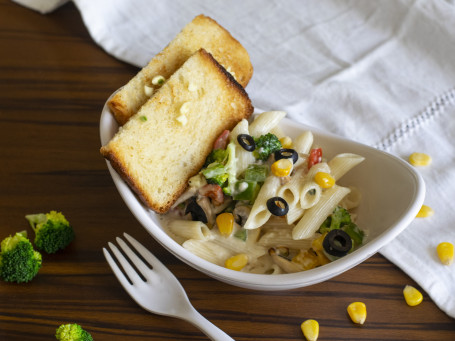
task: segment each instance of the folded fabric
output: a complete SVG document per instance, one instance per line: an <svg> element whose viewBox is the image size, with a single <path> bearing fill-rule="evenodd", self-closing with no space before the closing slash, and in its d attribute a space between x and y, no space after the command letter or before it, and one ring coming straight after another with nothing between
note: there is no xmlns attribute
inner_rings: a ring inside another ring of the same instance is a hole
<svg viewBox="0 0 455 341"><path fill-rule="evenodd" d="M74 0L93 39L110 54L121 60L139 67L144 65L170 41L185 24L201 13L210 16L231 32L248 49L255 71L247 90L255 106L259 108L285 110L292 119L380 148L405 158L412 152L426 152L433 157L433 164L420 170L426 182L427 192L426 203L435 209L436 213L432 218L415 220L398 238L382 249L381 253L411 276L448 315L455 317L455 266L443 266L437 259L435 248L440 241L455 242L455 217L448 204L455 193L455 151L451 138L455 132L454 86L455 68L452 58L455 54L455 8L452 1L385 1L381 2L322 0L316 2L243 0L176 0L172 1L158 0Z"/></svg>
<svg viewBox="0 0 455 341"><path fill-rule="evenodd" d="M437 245L442 242L450 242L455 245L454 224L455 220L454 209L450 204L455 196L455 146L452 142L455 131L455 88L430 102L426 109L400 126L389 136L376 146L406 159L414 152L425 152L431 156L432 160L430 165L418 167L418 171L423 177L427 187L425 203L435 211L434 216L426 218L418 218L409 225L407 229L393 241L381 249L381 253L391 261L397 265L420 285L428 294L436 304L450 316L455 317L455 301L454 297L455 289L455 263L451 266L443 265L438 258L436 250Z"/></svg>
<svg viewBox="0 0 455 341"><path fill-rule="evenodd" d="M49 13L53 11L64 4L70 0L12 0L15 2L19 4L39 12L43 14L45 14Z"/></svg>

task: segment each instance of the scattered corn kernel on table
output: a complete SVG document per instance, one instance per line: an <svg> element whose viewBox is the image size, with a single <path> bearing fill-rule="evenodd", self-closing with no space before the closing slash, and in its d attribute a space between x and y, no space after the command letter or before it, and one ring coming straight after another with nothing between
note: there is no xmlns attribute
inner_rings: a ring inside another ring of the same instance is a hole
<svg viewBox="0 0 455 341"><path fill-rule="evenodd" d="M102 247L126 231L140 240L162 260L179 279L196 309L236 340L303 340L300 324L307 319L315 319L320 325L319 340L455 340L455 321L439 310L425 294L421 305L409 307L402 296L405 285L418 286L410 278L380 255L375 255L355 268L326 282L301 289L277 292L257 292L230 286L205 276L173 257L148 235L125 206L115 188L99 150L100 144L98 127L101 109L107 97L139 70L111 58L91 40L74 5L69 3L54 13L44 16L21 7L8 0L0 0L0 88L0 160L0 193L1 239L23 229L33 234L24 215L53 210L61 210L74 226L76 238L67 248L52 255L44 255L42 268L32 282L20 284L0 282L0 340L52 340L57 327L64 323L77 322L90 332L95 340L207 340L198 329L183 321L150 314L139 307L120 286L103 257ZM356 300L366 304L367 318L363 326L352 323L347 312L348 305Z"/></svg>

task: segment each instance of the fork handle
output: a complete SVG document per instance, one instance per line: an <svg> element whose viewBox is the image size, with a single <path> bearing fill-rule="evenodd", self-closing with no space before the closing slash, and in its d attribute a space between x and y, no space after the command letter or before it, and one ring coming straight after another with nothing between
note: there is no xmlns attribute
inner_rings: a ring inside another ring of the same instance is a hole
<svg viewBox="0 0 455 341"><path fill-rule="evenodd" d="M193 307L186 315L185 319L197 327L206 335L213 341L236 341L213 324L203 316Z"/></svg>

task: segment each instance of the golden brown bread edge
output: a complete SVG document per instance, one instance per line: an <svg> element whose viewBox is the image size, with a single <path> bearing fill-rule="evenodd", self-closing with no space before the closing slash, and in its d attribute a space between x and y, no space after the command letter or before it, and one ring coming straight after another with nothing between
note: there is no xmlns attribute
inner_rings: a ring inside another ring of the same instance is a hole
<svg viewBox="0 0 455 341"><path fill-rule="evenodd" d="M157 75L162 75L167 79L184 63L187 58L201 48L203 48L208 52L224 67L230 67L235 74L236 80L245 88L253 74L253 68L248 53L241 43L237 40L223 27L210 17L201 14L197 16L181 30L177 36L141 70L124 87L128 87L133 80L139 82L137 85L143 88L146 83L150 85L152 78ZM125 89L122 89L114 95L108 103L108 106L113 114L117 122L121 125L125 124L130 117L137 112L140 107L148 99L143 95L136 94L137 103L133 103L131 96L126 96ZM204 35L199 35L199 38L195 37L191 38L191 34L199 34L193 31L203 30L200 28L203 27ZM189 41L179 41L186 37ZM151 74L151 69L156 69L155 73Z"/></svg>
<svg viewBox="0 0 455 341"><path fill-rule="evenodd" d="M100 152L110 163L115 170L121 177L133 190L144 203L152 210L160 214L164 214L170 209L173 204L187 188L189 178L197 174L202 167L206 158L211 151L216 139L225 129L232 130L239 121L244 118L248 118L252 114L254 110L248 95L245 90L225 68L217 62L210 53L201 48L197 53L201 53L209 62L213 64L216 68L225 78L227 87L236 92L247 102L247 109L235 119L231 119L225 122L223 126L218 129L218 131L214 131L210 139L205 143L206 149L201 151L201 157L193 166L193 172L185 180L183 185L174 190L172 198L164 205L158 205L154 202L149 193L137 182L114 152L113 152L106 146L101 147Z"/></svg>

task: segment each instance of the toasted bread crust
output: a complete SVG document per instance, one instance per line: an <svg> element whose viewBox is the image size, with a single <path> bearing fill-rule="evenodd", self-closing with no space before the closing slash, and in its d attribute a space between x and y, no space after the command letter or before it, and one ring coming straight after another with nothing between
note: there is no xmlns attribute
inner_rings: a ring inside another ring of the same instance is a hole
<svg viewBox="0 0 455 341"><path fill-rule="evenodd" d="M238 91L240 96L248 98L250 115L253 112L254 108L252 105L248 95L243 86L233 77L231 73L226 70L213 56L213 55L205 50L206 49L201 48L198 52L207 59L207 61L211 63L226 77L226 81L231 84L232 88L233 87ZM230 129L231 129L236 125L234 124L235 125L229 128Z"/></svg>
<svg viewBox="0 0 455 341"><path fill-rule="evenodd" d="M120 125L125 124L131 116L135 114L148 99L144 92L144 85L150 86L152 79L158 75L168 78L193 54L202 47L212 54L217 61L234 73L237 80L244 88L252 76L253 70L248 53L242 45L225 29L214 20L204 15L199 15L183 28L181 32L134 77L118 92L109 100L108 105L115 118Z"/></svg>
<svg viewBox="0 0 455 341"><path fill-rule="evenodd" d="M109 150L108 148L103 147L99 150L103 156L110 161L110 163L114 169L121 177L130 187L143 203L155 212L160 214L164 214L169 210L172 205L186 189L188 186L180 186L176 188L174 194L165 205L160 205L155 202L151 197L147 191L129 172L127 167L125 167L117 153ZM202 165L199 167L202 168Z"/></svg>
<svg viewBox="0 0 455 341"><path fill-rule="evenodd" d="M202 49L188 59L189 66L183 65L155 95L120 130L106 146L101 147L101 153L148 207L158 213L166 213L186 188L189 178L197 174L202 167L218 136L226 129L231 130L241 119L249 117L253 111L253 106L244 88L215 60L211 54ZM188 116L189 124L195 123L199 130L195 132L188 126L175 125L173 116L178 115L173 108L178 103L177 108L190 97L197 109ZM206 88L203 95L199 96L190 91L182 79L192 79L194 71ZM160 140L167 131L165 139L168 143L167 154L156 155L154 148L164 145ZM168 168L179 168L179 174L164 174ZM140 122L140 117L149 114L150 122ZM165 184L167 188L160 190L160 186ZM184 156L181 161L178 157L179 153ZM167 192L165 196L155 191ZM183 155L179 148L186 148ZM139 165L145 158L147 163ZM184 166L178 164L183 161ZM175 128L168 127L174 124ZM135 141L130 141L130 136Z"/></svg>

